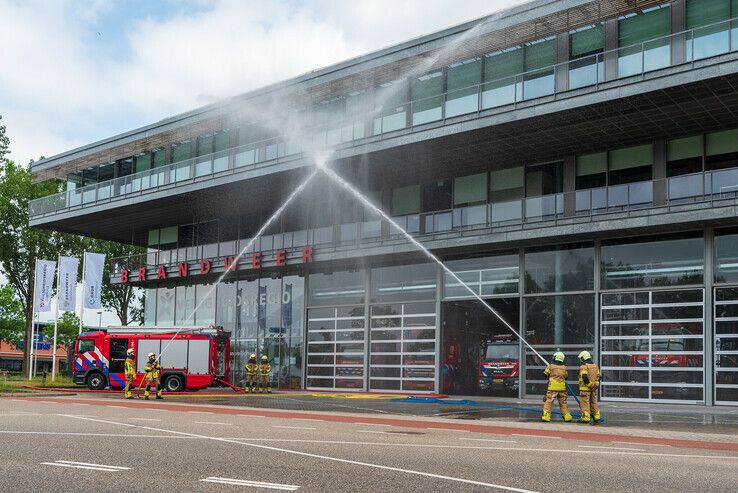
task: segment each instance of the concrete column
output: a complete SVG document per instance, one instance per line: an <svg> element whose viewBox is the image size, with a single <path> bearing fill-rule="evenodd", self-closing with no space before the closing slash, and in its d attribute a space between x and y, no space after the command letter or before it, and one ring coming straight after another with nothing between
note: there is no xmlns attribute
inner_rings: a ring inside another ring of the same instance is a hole
<svg viewBox="0 0 738 493"><path fill-rule="evenodd" d="M653 199L654 205L665 205L667 201L666 170L666 140L659 140L654 142L654 153L653 176Z"/></svg>
<svg viewBox="0 0 738 493"><path fill-rule="evenodd" d="M567 31L563 33L559 33L556 38L556 62L557 64L555 72L555 92L567 91L568 87L568 64L564 63L569 60L570 42L569 34Z"/></svg>
<svg viewBox="0 0 738 493"><path fill-rule="evenodd" d="M703 357L705 377L704 400L706 406L713 406L715 398L714 393L715 369L715 354L713 308L714 250L714 230L708 227L705 232L704 278L705 288L703 313L704 317L704 357Z"/></svg>
<svg viewBox="0 0 738 493"><path fill-rule="evenodd" d="M576 209L576 199L575 195L576 187L576 160L574 155L564 157L563 180L564 202L564 216L574 216Z"/></svg>
<svg viewBox="0 0 738 493"><path fill-rule="evenodd" d="M442 389L441 375L442 349L443 340L442 325L442 308L443 286L444 273L440 266L438 266L436 280L436 333L435 368L435 392L440 393Z"/></svg>
<svg viewBox="0 0 738 493"><path fill-rule="evenodd" d="M610 19L604 22L604 51L606 52L605 59L605 80L609 81L618 78L618 55L617 51L610 51L618 49L618 21L616 17L615 19Z"/></svg>
<svg viewBox="0 0 738 493"><path fill-rule="evenodd" d="M671 3L670 13L671 17L671 33L677 33L683 32L686 28L686 6L684 0L673 0ZM685 43L686 41L684 33L671 37L671 62L673 66L685 62Z"/></svg>

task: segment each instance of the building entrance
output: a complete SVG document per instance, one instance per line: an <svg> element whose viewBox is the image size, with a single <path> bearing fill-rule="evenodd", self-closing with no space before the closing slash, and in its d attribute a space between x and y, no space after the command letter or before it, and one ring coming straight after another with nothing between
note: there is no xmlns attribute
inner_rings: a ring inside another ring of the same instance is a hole
<svg viewBox="0 0 738 493"><path fill-rule="evenodd" d="M452 394L518 397L520 386L520 341L502 323L476 300L448 301L442 303L442 312L443 342L441 355L442 375L441 384L442 392ZM514 327L519 327L519 298L506 298L485 300Z"/></svg>

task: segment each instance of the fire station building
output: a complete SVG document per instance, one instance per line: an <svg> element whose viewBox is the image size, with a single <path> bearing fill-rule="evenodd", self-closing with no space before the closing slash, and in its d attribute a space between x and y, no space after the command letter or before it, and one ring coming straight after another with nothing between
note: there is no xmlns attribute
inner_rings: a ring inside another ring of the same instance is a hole
<svg viewBox="0 0 738 493"><path fill-rule="evenodd" d="M538 0L328 67L36 162L34 178L64 180L66 191L30 203L31 225L147 247L147 255L111 260L113 280L143 287L147 325L220 324L232 333L234 383L243 380L243 365L251 351L273 357L275 385L292 388L530 396L545 390L542 363L473 297L385 222L326 179L315 180L241 257L237 257L264 222L315 167L305 141L333 149L330 166L355 185L441 259L545 356L562 349L572 370L581 349L591 351L603 368L602 400L657 401L709 405L738 403L738 0ZM303 123L297 131L281 123L299 117Z"/></svg>

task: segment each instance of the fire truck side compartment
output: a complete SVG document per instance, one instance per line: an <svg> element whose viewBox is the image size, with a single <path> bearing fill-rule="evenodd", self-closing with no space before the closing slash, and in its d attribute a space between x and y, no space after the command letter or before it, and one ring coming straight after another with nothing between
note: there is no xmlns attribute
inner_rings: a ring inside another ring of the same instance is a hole
<svg viewBox="0 0 738 493"><path fill-rule="evenodd" d="M162 349L167 348L161 355L160 363L163 368L170 368L183 369L188 367L188 340L178 340L166 341L162 341Z"/></svg>
<svg viewBox="0 0 738 493"><path fill-rule="evenodd" d="M210 340L189 340L188 374L208 374L209 372Z"/></svg>

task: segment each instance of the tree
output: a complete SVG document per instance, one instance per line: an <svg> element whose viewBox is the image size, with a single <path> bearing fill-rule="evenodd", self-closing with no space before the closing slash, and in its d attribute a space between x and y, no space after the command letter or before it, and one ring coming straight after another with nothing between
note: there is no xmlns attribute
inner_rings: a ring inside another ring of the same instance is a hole
<svg viewBox="0 0 738 493"><path fill-rule="evenodd" d="M64 312L59 318L57 328L57 343L63 345L69 345L75 342L78 335L79 327L79 317L73 312ZM53 332L53 325L51 329Z"/></svg>
<svg viewBox="0 0 738 493"><path fill-rule="evenodd" d="M30 166L19 166L7 158L9 141L5 133L5 127L0 125L0 270L6 276L22 307L25 329L24 327L25 341L30 341L33 321L33 306L32 299L34 284L33 273L37 258L56 259L57 255L67 253L70 237L60 233L28 227L28 205L30 200L54 193L60 190L60 182L51 180L34 183L31 178ZM28 366L28 344L24 344L24 365Z"/></svg>
<svg viewBox="0 0 738 493"><path fill-rule="evenodd" d="M24 333L25 325L23 306L13 288L9 283L0 287L0 340L4 341L16 346L23 337Z"/></svg>

